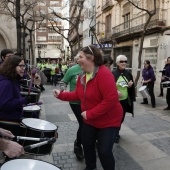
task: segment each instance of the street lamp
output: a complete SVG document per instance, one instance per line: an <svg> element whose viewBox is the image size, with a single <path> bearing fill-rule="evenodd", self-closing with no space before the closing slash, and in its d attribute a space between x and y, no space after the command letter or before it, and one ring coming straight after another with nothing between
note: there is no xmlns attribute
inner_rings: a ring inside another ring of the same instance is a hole
<svg viewBox="0 0 170 170"><path fill-rule="evenodd" d="M31 61L30 51L31 45L31 41L29 40L27 41L28 45L28 62L30 66L31 62L30 59Z"/></svg>

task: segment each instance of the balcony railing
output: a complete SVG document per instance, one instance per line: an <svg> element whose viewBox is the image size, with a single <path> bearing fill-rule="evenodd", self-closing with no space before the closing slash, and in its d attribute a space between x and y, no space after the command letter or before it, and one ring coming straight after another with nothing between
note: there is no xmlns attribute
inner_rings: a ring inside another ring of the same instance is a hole
<svg viewBox="0 0 170 170"><path fill-rule="evenodd" d="M115 38L123 36L129 34L131 34L139 32L143 30L148 17L148 14L145 14L138 17L132 19L117 26L112 28L113 38ZM165 13L166 15L166 10L162 9L157 9L156 14L152 17L150 22L147 27L147 29L151 29L159 27L165 27L166 25L166 18Z"/></svg>
<svg viewBox="0 0 170 170"><path fill-rule="evenodd" d="M102 7L102 11L103 11L109 8L109 9L113 7L113 2L111 1L107 1Z"/></svg>

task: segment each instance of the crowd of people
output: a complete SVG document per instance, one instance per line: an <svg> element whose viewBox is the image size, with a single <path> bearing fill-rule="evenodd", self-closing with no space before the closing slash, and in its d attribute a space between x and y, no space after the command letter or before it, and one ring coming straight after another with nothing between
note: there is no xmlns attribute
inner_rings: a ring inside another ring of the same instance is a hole
<svg viewBox="0 0 170 170"><path fill-rule="evenodd" d="M111 67L113 60L110 55L103 55L99 49L93 45L89 45L80 49L76 57L74 63L61 62L60 60L42 61L38 62L36 67L34 67L30 70L22 56L19 54L14 54L10 49L5 49L1 51L0 75L0 142L0 149L9 157L16 157L24 153L23 147L19 144L10 140L16 135L21 134L19 127L22 117L22 113L23 106L31 102L30 95L22 97L20 93L20 84L24 78L30 78L34 77L34 85L42 91L46 89L42 86L48 82L51 84L56 86L57 82L62 82L64 85L64 89L54 89L53 92L54 97L64 101L69 101L70 106L77 119L79 125L74 143L74 152L79 160L85 159L86 166L84 170L96 170L96 148L97 150L101 164L104 170L115 170L115 162L113 154L113 147L114 143L119 143L121 125L125 118L126 112L131 113L134 117L134 103L136 100L135 84L131 72L126 69L128 58L124 55L118 55L115 62L117 66L113 71ZM141 82L143 86L146 86L151 99L151 104L154 109L156 106L156 102L154 92L155 75L153 69L149 60L145 60L142 72L142 78ZM161 92L159 96L163 96L162 82L170 81L170 56L166 60L166 64L163 70L161 80ZM163 110L170 110L170 88L167 88L166 100L168 106ZM143 102L140 104L148 104L148 99L143 97ZM2 121L7 121L12 122L12 126L8 127L8 125ZM66 90L68 83L70 88L68 93Z"/></svg>

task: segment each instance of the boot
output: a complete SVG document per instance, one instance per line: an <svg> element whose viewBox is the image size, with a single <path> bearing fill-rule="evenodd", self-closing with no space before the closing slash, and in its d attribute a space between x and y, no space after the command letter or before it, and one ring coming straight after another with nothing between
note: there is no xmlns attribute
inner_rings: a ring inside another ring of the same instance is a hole
<svg viewBox="0 0 170 170"><path fill-rule="evenodd" d="M78 146L77 143L77 139L74 143L74 153L75 153L78 160L80 160L84 159L84 156L82 146Z"/></svg>

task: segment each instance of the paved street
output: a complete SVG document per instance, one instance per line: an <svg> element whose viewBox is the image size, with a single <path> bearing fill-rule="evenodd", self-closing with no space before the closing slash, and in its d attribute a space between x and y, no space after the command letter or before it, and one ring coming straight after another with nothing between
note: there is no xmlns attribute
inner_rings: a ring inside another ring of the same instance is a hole
<svg viewBox="0 0 170 170"><path fill-rule="evenodd" d="M127 114L126 118L121 130L121 139L119 144L115 144L113 150L116 162L116 170L169 170L170 164L170 111L162 111L166 106L166 102L165 98L160 98L156 97L157 107L153 109L150 104L148 105L141 105L142 98L139 93L137 98L137 102L135 104L135 117L132 119L131 114ZM52 90L59 87L57 86L46 85L46 91L43 92L41 96L41 101L43 101L41 118L51 122L58 126L59 126L58 131L59 137L55 144L51 155L39 158L48 161L65 170L82 170L84 167L84 162L78 162L73 151L73 143L75 139L78 124L67 102L64 102L54 98L52 94ZM101 166L98 159L98 170L102 170ZM155 95L157 96L159 92L158 87L155 90Z"/></svg>
<svg viewBox="0 0 170 170"><path fill-rule="evenodd" d="M135 103L135 116L133 119L131 115L127 113L125 121L122 127L120 135L121 135L120 144L114 144L113 150L116 162L116 170L169 170L170 164L170 111L162 111L166 106L166 102L165 98L160 98L156 97L157 104L157 108L152 108L150 104L148 105L142 105L139 103L143 100L139 94ZM58 126L58 132L59 136L55 144L51 155L43 156L28 156L31 158L43 160L54 164L58 167L60 167L64 170L82 170L85 166L84 161L81 162L77 160L73 151L73 145L76 135L78 124L75 117L72 112L69 106L68 102L64 102L57 99L53 97L52 92L53 88L60 88L57 86L47 85L45 86L46 90L41 94L40 102L41 100L43 103L41 113L41 118L50 122ZM97 166L97 170L103 170L98 159ZM156 88L155 92L157 97L159 92L158 88Z"/></svg>

